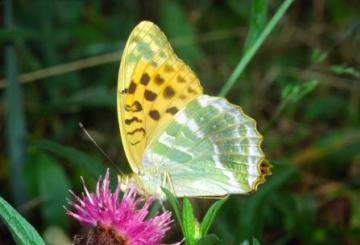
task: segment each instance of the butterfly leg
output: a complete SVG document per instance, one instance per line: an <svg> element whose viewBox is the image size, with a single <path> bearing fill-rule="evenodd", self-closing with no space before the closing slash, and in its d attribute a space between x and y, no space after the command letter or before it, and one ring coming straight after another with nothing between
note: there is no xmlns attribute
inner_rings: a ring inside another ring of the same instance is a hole
<svg viewBox="0 0 360 245"><path fill-rule="evenodd" d="M167 181L170 186L171 192L172 190L173 195L177 196L175 190L173 182L171 178L171 176L168 172L164 172L165 177Z"/></svg>
<svg viewBox="0 0 360 245"><path fill-rule="evenodd" d="M162 182L161 187L165 188L167 187L167 183L169 184L171 192L176 196L176 195L174 187L170 174L167 172L163 172L162 175ZM165 212L166 210L164 204L164 200L166 200L167 199L162 200L164 199L159 199L159 202L162 208L162 211Z"/></svg>

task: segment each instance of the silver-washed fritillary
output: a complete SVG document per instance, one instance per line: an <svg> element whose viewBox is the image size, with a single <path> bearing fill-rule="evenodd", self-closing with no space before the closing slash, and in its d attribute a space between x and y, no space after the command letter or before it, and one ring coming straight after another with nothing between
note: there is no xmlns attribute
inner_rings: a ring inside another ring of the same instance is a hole
<svg viewBox="0 0 360 245"><path fill-rule="evenodd" d="M258 188L258 184L265 182L265 176L270 174L270 166L267 162L260 147L262 137L257 130L255 121L244 113L240 107L232 104L223 98L204 95L199 80L190 68L176 56L165 36L155 24L144 20L134 28L127 42L121 61L118 78L117 105L119 124L123 145L133 173L130 177L130 181L136 181L144 193L164 198L161 187L169 188L178 197L186 196L201 197L219 197L234 193L247 193Z"/></svg>

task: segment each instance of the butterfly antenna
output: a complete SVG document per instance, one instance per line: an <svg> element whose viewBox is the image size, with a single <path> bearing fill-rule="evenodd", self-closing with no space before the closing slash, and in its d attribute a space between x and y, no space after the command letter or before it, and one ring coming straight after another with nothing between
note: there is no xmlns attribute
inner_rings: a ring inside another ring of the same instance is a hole
<svg viewBox="0 0 360 245"><path fill-rule="evenodd" d="M79 126L86 135L90 140L102 154L104 156L105 156L107 160L111 163L120 174L124 174L123 173L118 167L107 154L96 142L92 136L90 134L85 128L83 124L80 122L79 121Z"/></svg>

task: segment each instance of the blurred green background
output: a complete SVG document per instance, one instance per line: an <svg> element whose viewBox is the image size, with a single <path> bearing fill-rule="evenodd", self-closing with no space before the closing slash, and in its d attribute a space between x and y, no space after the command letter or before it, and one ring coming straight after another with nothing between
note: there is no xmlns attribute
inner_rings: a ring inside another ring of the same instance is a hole
<svg viewBox="0 0 360 245"><path fill-rule="evenodd" d="M0 194L23 214L51 244L65 244L77 232L81 232L81 225L65 216L63 207L69 189L81 192L80 174L93 188L96 178L108 167L113 167L79 128L78 123L82 122L107 155L124 171L130 171L121 143L117 121L115 96L118 70L122 49L131 30L140 21L146 19L157 23L169 38L179 57L186 61L198 75L207 94L217 95L257 33L249 32L250 21L255 31L260 29L276 11L281 1L220 0L180 1L161 0L113 1L81 1L13 0L12 18L4 0L0 2L1 20L0 40L2 44L0 75L0 134ZM226 244L233 245L256 236L264 244L360 244L360 2L356 0L297 0L290 8L226 97L232 102L242 106L245 112L256 119L260 131L264 136L263 148L273 166L273 174L257 192L246 196L231 196L218 215L212 229ZM200 219L212 200L192 200ZM4 225L0 223L0 244L13 244ZM168 239L175 242L181 235L177 228ZM255 2L263 4L252 7Z"/></svg>

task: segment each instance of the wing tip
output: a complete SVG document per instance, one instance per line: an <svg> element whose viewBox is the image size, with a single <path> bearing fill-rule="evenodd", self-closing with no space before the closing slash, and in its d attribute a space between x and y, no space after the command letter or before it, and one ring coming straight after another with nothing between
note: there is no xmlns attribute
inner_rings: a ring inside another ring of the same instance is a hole
<svg viewBox="0 0 360 245"><path fill-rule="evenodd" d="M141 21L136 25L134 29L142 28L147 27L156 26L156 24L155 24L151 21L147 20L143 20Z"/></svg>
<svg viewBox="0 0 360 245"><path fill-rule="evenodd" d="M256 191L259 185L264 183L266 179L266 176L270 176L272 174L271 170L272 166L267 160L263 159L258 166L258 170L260 174L260 176L256 178L256 179L253 184L253 188L252 186L253 191Z"/></svg>

